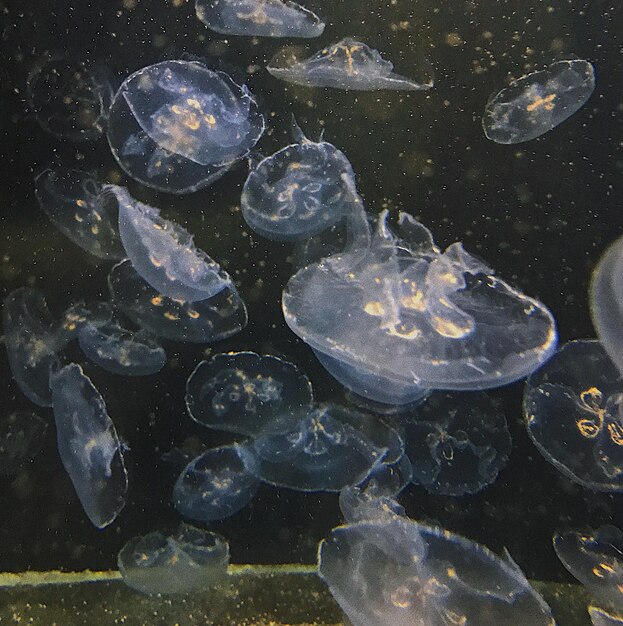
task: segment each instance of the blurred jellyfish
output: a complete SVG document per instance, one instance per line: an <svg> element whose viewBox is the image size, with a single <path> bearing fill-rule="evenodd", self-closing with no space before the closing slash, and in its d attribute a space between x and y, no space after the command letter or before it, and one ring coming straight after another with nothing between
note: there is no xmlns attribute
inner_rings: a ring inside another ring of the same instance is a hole
<svg viewBox="0 0 623 626"><path fill-rule="evenodd" d="M593 626L620 626L623 622L623 615L612 613L598 607L593 606L589 606L588 609Z"/></svg>

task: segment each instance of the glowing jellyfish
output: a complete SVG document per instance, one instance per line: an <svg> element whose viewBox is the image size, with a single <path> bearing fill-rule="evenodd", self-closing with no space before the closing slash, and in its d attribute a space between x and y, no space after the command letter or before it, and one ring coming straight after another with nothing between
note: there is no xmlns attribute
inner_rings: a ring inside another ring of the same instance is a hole
<svg viewBox="0 0 623 626"><path fill-rule="evenodd" d="M136 271L155 289L160 293L174 299L191 302L209 299L232 284L229 277L214 260L195 246L192 235L182 227L161 217L158 209L135 200L129 194L126 188L107 184L103 189L115 195L118 202L119 212L119 230L124 247Z"/></svg>
<svg viewBox="0 0 623 626"><path fill-rule="evenodd" d="M593 626L620 626L623 622L623 615L616 614L605 610L599 607L589 606L588 610Z"/></svg>
<svg viewBox="0 0 623 626"><path fill-rule="evenodd" d="M118 232L116 203L103 193L101 187L90 174L81 171L64 168L53 170L47 169L35 178L35 194L42 209L57 228L74 243L93 255L103 259L121 259L126 256Z"/></svg>
<svg viewBox="0 0 623 626"><path fill-rule="evenodd" d="M386 510L385 515L332 529L329 537L320 543L318 571L333 596L354 626L477 624L481 626L516 626L519 622L537 626L552 626L554 622L549 608L531 586L519 568L510 558L503 560L482 546L441 528L426 526Z"/></svg>
<svg viewBox="0 0 623 626"><path fill-rule="evenodd" d="M593 340L569 342L540 370L531 375L525 386L523 406L525 420L529 435L543 456L570 479L595 491L623 491L623 386L619 372L600 343Z"/></svg>
<svg viewBox="0 0 623 626"><path fill-rule="evenodd" d="M432 86L432 82L418 83L393 72L393 63L383 59L378 51L371 48L364 43L347 37L324 48L306 60L289 59L284 66L280 59L274 58L266 69L275 77L297 84L308 86L330 87L345 90L359 90L363 91L382 90L429 90Z"/></svg>
<svg viewBox="0 0 623 626"><path fill-rule="evenodd" d="M78 142L98 139L104 133L109 108L113 94L108 72L99 66L95 66L69 59L63 56L51 56L35 66L27 78L26 91L27 99L37 121L44 130L62 139Z"/></svg>
<svg viewBox="0 0 623 626"><path fill-rule="evenodd" d="M476 493L495 481L500 470L506 465L512 448L512 444L505 416L495 406L489 397L484 393L461 394L433 393L422 406L417 408L405 426L406 453L411 461L413 469L413 483L421 485L429 492L442 495L458 496Z"/></svg>
<svg viewBox="0 0 623 626"><path fill-rule="evenodd" d="M239 86L226 74L209 70L204 64L194 61L165 61L144 68L129 76L120 87L111 105L108 128L108 139L113 154L122 168L133 178L148 186L173 193L188 193L206 186L224 174L231 165L246 155L264 132L264 121L251 94L245 86Z"/></svg>
<svg viewBox="0 0 623 626"><path fill-rule="evenodd" d="M516 80L493 97L486 106L482 121L484 132L488 139L501 144L516 144L532 140L548 132L579 110L591 96L595 86L594 67L586 60L564 60L552 64L544 70L531 73Z"/></svg>
<svg viewBox="0 0 623 626"><path fill-rule="evenodd" d="M186 404L191 417L200 424L215 429L253 436L268 432L278 432L289 427L304 412L310 408L313 399L310 381L295 365L271 355L261 355L251 352L235 352L215 355L210 360L200 362L188 379L186 387Z"/></svg>
<svg viewBox="0 0 623 626"><path fill-rule="evenodd" d="M247 471L238 453L238 445L232 445L210 449L193 459L182 471L173 489L173 503L178 512L187 518L205 522L223 519L232 515L245 507L254 497L260 484L259 480Z"/></svg>
<svg viewBox="0 0 623 626"><path fill-rule="evenodd" d="M555 350L557 337L554 318L543 304L522 294L494 276L492 270L455 243L442 252L434 245L429 230L404 212L399 219L400 239L389 229L385 212L380 215L375 235L370 240L358 233L347 249L301 269L290 279L283 292L282 305L287 325L312 348L332 374L358 394L382 402L393 402L387 391L400 392L399 401L420 399L428 389L475 390L501 386L525 376L541 365Z"/></svg>
<svg viewBox="0 0 623 626"><path fill-rule="evenodd" d="M0 475L9 476L14 474L35 457L42 447L47 431L47 422L34 413L23 411L16 411L0 420Z"/></svg>
<svg viewBox="0 0 623 626"><path fill-rule="evenodd" d="M333 145L324 141L314 142L305 137L298 126L293 124L295 143L282 149L253 166L244 185L241 198L241 210L246 223L258 234L273 240L293 240L310 237L330 227L352 210L359 197L353 194L354 182L354 172L346 156Z"/></svg>
<svg viewBox="0 0 623 626"><path fill-rule="evenodd" d="M159 293L139 276L129 260L125 260L113 267L108 277L109 290L115 305L136 324L156 336L182 342L207 343L227 338L243 329L247 323L247 313L245 305L233 284L227 286L211 298L192 303L173 299Z"/></svg>
<svg viewBox="0 0 623 626"><path fill-rule="evenodd" d="M229 561L229 547L226 539L219 534L190 526L182 523L173 535L167 536L157 531L131 539L120 551L118 557L118 566L124 581L128 586L144 594L185 594L211 588L217 588L224 584L227 579L227 568Z"/></svg>
<svg viewBox="0 0 623 626"><path fill-rule="evenodd" d="M292 1L274 0L195 0L196 13L199 20L212 30L219 33L233 35L268 37L312 38L321 35L324 30L325 25L317 15Z"/></svg>
<svg viewBox="0 0 623 626"><path fill-rule="evenodd" d="M107 412L104 400L79 365L72 363L51 374L50 387L57 434L57 445L62 462L73 484L86 515L97 528L103 528L113 522L124 506L128 483L121 444L114 426Z"/></svg>

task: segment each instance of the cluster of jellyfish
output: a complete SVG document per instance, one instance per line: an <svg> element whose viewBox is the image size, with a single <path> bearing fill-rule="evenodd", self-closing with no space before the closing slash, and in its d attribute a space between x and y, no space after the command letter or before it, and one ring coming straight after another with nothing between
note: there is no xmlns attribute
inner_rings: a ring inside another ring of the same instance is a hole
<svg viewBox="0 0 623 626"><path fill-rule="evenodd" d="M515 289L458 242L440 250L428 228L408 214L369 213L357 191L356 176L346 154L323 138L308 139L293 119L291 144L266 157L256 149L266 124L250 89L200 61L166 60L133 72L114 92L103 69L54 56L33 70L28 83L30 105L44 130L69 141L90 141L106 134L113 157L131 179L156 190L183 195L208 186L246 159L250 170L239 200L244 221L260 237L293 243L297 269L283 287L282 308L285 322L311 349L324 368L349 391L349 404L316 403L310 381L297 365L276 356L251 352L219 353L197 364L186 384L187 412L202 427L232 434L236 443L205 449L198 457L176 448L167 455L179 473L170 502L185 519L202 524L229 517L251 503L261 483L291 490L337 492L344 520L319 546L318 572L354 626L397 624L553 624L551 612L508 554L504 559L461 536L408 519L397 498L408 485L415 484L434 494L457 496L476 493L495 481L513 448L504 415L484 392L526 378L524 408L526 428L539 451L565 475L591 490L623 491L623 357L622 320L623 238L607 251L594 274L590 298L598 340L573 341L558 350L555 318L544 304ZM207 344L232 336L247 325L247 308L232 279L216 260L195 245L192 234L116 184L102 183L86 172L59 167L39 172L34 182L38 203L54 225L84 251L110 264L108 301L72 303L57 317L48 310L43 293L32 287L16 288L3 302L6 353L17 385L35 405L53 408L59 454L86 515L98 529L112 524L125 505L128 482L123 446L101 395L78 363L67 361L65 348L76 340L88 362L125 377L156 375L168 360L161 340ZM513 81L487 102L481 124L488 139L504 145L529 141L552 130L584 105L595 87L594 68L588 61L570 58ZM119 568L127 584L143 593L181 593L226 584L229 550L225 537L184 523L172 534L155 533L133 539L118 553ZM363 42L347 37L304 59L273 59L266 69L275 77L301 85L349 90L430 90L434 82L417 82L393 72L393 64ZM620 531L605 527L590 535L570 531L555 536L555 549L566 567L593 593L597 604L589 609L595 625L623 623L623 544ZM196 0L196 15L210 30L227 35L313 38L322 35L326 24L303 6L279 0ZM0 473L11 474L35 455L46 434L47 422L34 414L18 411L0 424Z"/></svg>

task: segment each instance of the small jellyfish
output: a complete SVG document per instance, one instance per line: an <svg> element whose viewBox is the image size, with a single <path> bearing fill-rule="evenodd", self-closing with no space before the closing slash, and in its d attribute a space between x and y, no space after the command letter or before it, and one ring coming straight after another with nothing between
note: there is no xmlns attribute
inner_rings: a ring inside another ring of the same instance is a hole
<svg viewBox="0 0 623 626"><path fill-rule="evenodd" d="M479 390L501 386L526 376L548 359L556 347L557 335L553 316L543 304L520 293L495 276L489 267L465 251L460 243L452 244L443 252L436 247L428 230L408 214L400 213L400 238L393 233L386 222L388 212L382 212L374 236L349 232L352 242L345 250L302 268L288 282L283 293L282 304L285 320L291 330L313 348L330 371L355 392L371 400L392 402L388 389L397 394L398 402L413 401L424 396L428 389ZM356 229L367 228L367 223L359 221Z"/></svg>
<svg viewBox="0 0 623 626"><path fill-rule="evenodd" d="M330 227L353 209L353 203L358 202L358 196L352 192L354 185L354 173L350 163L344 154L333 145L324 141L314 142L306 138L294 123L295 143L282 149L253 166L244 185L241 198L241 208L244 219L255 232L270 239L287 241L310 237Z"/></svg>
<svg viewBox="0 0 623 626"><path fill-rule="evenodd" d="M209 299L192 303L172 299L159 293L139 276L129 260L125 260L113 267L108 277L109 289L115 305L137 325L156 336L181 342L206 343L222 340L235 334L245 327L248 319L245 305L233 284L225 288Z"/></svg>
<svg viewBox="0 0 623 626"><path fill-rule="evenodd" d="M211 588L219 588L226 582L229 559L229 548L227 540L221 535L182 523L174 534L166 536L156 531L143 536L134 537L124 545L118 555L118 566L124 582L130 587L144 594L185 594Z"/></svg>
<svg viewBox="0 0 623 626"><path fill-rule="evenodd" d="M555 534L553 540L554 549L565 568L578 580L582 583L596 600L605 607L614 609L619 613L623 611L623 534L617 527L606 525L596 530L578 531L571 530Z"/></svg>
<svg viewBox="0 0 623 626"><path fill-rule="evenodd" d="M47 431L47 422L34 413L23 411L17 411L0 420L0 475L7 476L13 475L24 465L35 457L42 447Z"/></svg>
<svg viewBox="0 0 623 626"><path fill-rule="evenodd" d="M73 484L86 515L96 528L104 528L113 522L124 506L128 483L121 445L115 428L107 412L105 403L98 391L79 365L72 363L50 375L50 387L57 434L57 445L62 462Z"/></svg>
<svg viewBox="0 0 623 626"><path fill-rule="evenodd" d="M288 0L195 0L196 15L200 21L213 31L224 34L233 35L268 37L315 38L323 33L325 25L317 15L296 3Z"/></svg>
<svg viewBox="0 0 623 626"><path fill-rule="evenodd" d="M166 354L161 345L144 330L132 331L122 327L113 317L112 307L101 307L97 314L89 316L78 332L78 338L81 349L87 358L107 371L124 376L143 376L158 373L166 363Z"/></svg>
<svg viewBox="0 0 623 626"><path fill-rule="evenodd" d="M347 90L371 91L376 90L430 90L433 85L432 81L420 84L393 72L393 63L383 59L378 51L371 48L363 43L348 37L324 48L306 60L291 59L284 65L275 57L266 68L273 76L299 85L325 87Z"/></svg>
<svg viewBox="0 0 623 626"><path fill-rule="evenodd" d="M119 212L119 232L125 249L135 270L158 292L173 299L191 302L209 299L232 284L230 278L219 265L204 252L195 246L192 235L182 227L175 223L162 218L158 209L135 200L131 197L126 188L113 185L106 185L103 191L113 193L118 202Z"/></svg>
<svg viewBox="0 0 623 626"><path fill-rule="evenodd" d="M623 615L612 613L601 608L589 605L588 610L593 626L619 626L623 625Z"/></svg>
<svg viewBox="0 0 623 626"><path fill-rule="evenodd" d="M77 142L97 140L105 130L109 107L112 100L113 91L108 73L104 68L69 59L63 56L51 56L35 66L27 78L26 91L27 99L36 119L43 129L59 138Z"/></svg>
<svg viewBox="0 0 623 626"><path fill-rule="evenodd" d="M443 529L424 525L394 513L390 508L375 518L335 528L327 539L320 543L318 555L318 571L333 596L354 626L421 625L440 625L516 626L523 623L532 626L552 626L554 622L550 609L531 586L519 568L509 557L502 559L480 545Z"/></svg>
<svg viewBox="0 0 623 626"><path fill-rule="evenodd" d="M623 334L621 330L623 322L623 237L613 243L604 253L596 267L591 280L590 293L591 316L599 339L606 351L621 373L623 373Z"/></svg>
<svg viewBox="0 0 623 626"><path fill-rule="evenodd" d="M413 469L412 483L422 486L431 493L442 495L457 496L476 493L495 481L499 472L507 463L512 447L511 439L504 414L498 411L489 397L485 393L453 394L437 392L431 395L429 399L411 415L411 419L405 425L406 454L411 461Z"/></svg>
<svg viewBox="0 0 623 626"><path fill-rule="evenodd" d="M271 355L261 355L251 352L235 352L215 355L210 360L200 362L190 376L186 386L186 403L190 416L200 424L214 429L255 436L268 432L279 432L287 429L300 414L310 408L313 398L310 380L295 365Z"/></svg>
<svg viewBox="0 0 623 626"><path fill-rule="evenodd" d="M525 422L530 436L542 455L560 471L575 482L596 491L623 491L623 385L619 372L600 343L594 340L570 341L541 369L535 372L526 383L523 402Z"/></svg>
<svg viewBox="0 0 623 626"><path fill-rule="evenodd" d="M550 131L576 112L587 102L595 87L594 67L586 60L565 60L551 64L544 70L531 73L512 82L493 97L487 104L482 120L484 132L488 139L501 144L516 144L532 140Z"/></svg>
<svg viewBox="0 0 623 626"><path fill-rule="evenodd" d="M60 168L55 170L47 169L35 178L35 194L42 209L57 228L73 242L96 257L107 260L119 260L126 256L118 231L116 203L103 193L101 187L89 173L65 168Z"/></svg>
<svg viewBox="0 0 623 626"><path fill-rule="evenodd" d="M244 508L254 497L261 481L247 471L238 453L238 445L229 445L208 450L192 460L182 471L174 486L172 499L176 509L181 515L194 520L206 522L220 520L230 516Z"/></svg>
<svg viewBox="0 0 623 626"><path fill-rule="evenodd" d="M141 69L126 79L115 96L110 109L108 129L108 139L113 155L128 175L147 186L164 191L181 194L195 191L210 184L225 173L231 165L245 156L257 142L264 130L264 120L246 86L238 86L227 74L212 71L198 61L165 61Z"/></svg>
<svg viewBox="0 0 623 626"><path fill-rule="evenodd" d="M72 337L67 335L61 323L55 321L47 306L43 295L37 289L22 287L11 292L4 300L3 311L4 338L10 367L14 378L23 393L34 403L41 407L51 406L52 402L49 386L50 373L60 366L58 354Z"/></svg>
<svg viewBox="0 0 623 626"><path fill-rule="evenodd" d="M383 421L334 404L319 405L307 412L284 433L261 435L241 446L238 451L248 471L266 483L302 491L339 491L348 485L357 484L367 476L374 465L381 460L393 462L402 456L404 448L400 435Z"/></svg>

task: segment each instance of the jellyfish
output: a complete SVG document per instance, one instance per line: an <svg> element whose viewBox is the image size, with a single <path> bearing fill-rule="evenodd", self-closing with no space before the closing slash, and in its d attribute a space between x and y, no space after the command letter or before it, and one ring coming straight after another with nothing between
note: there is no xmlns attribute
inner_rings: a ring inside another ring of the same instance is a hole
<svg viewBox="0 0 623 626"><path fill-rule="evenodd" d="M108 71L101 66L88 64L59 55L54 55L47 58L33 68L27 79L26 88L27 100L39 125L49 133L59 138L77 142L97 140L104 133L109 108L113 95L113 91Z"/></svg>
<svg viewBox="0 0 623 626"><path fill-rule="evenodd" d="M185 594L211 588L218 588L224 584L227 579L227 569L229 561L229 548L227 540L219 534L182 523L174 534L167 536L157 531L133 538L124 545L118 555L118 566L124 582L130 587L144 594Z"/></svg>
<svg viewBox="0 0 623 626"><path fill-rule="evenodd" d="M519 622L536 626L551 626L554 622L549 608L531 586L519 568L509 557L502 559L478 544L443 529L415 522L388 509L384 515L333 529L328 538L320 543L318 555L318 571L333 596L354 626L477 624L481 626L516 626Z"/></svg>
<svg viewBox="0 0 623 626"><path fill-rule="evenodd" d="M155 336L182 342L207 343L224 339L237 333L245 327L248 319L245 305L233 284L226 287L210 298L193 303L170 298L161 294L139 276L130 261L126 259L113 267L108 277L109 289L115 305L137 325Z"/></svg>
<svg viewBox="0 0 623 626"><path fill-rule="evenodd" d="M108 139L113 155L127 174L144 185L167 192L181 194L195 191L210 184L225 174L234 163L244 157L258 141L264 130L264 120L246 86L238 86L226 73L210 71L203 63L195 61L164 61L136 71L124 81L114 98L110 110L108 129Z"/></svg>
<svg viewBox="0 0 623 626"><path fill-rule="evenodd" d="M411 461L413 472L412 483L422 486L431 493L442 495L457 496L477 493L495 481L500 470L506 465L512 448L512 444L505 416L495 406L485 393L457 394L436 392L430 396L424 404L413 412L405 426L406 453Z"/></svg>
<svg viewBox="0 0 623 626"><path fill-rule="evenodd" d="M199 363L188 379L186 387L186 403L190 416L199 423L210 428L251 436L286 431L301 413L311 408L313 397L310 380L293 364L271 355L260 355L253 352L235 352L215 355L210 359Z"/></svg>
<svg viewBox="0 0 623 626"><path fill-rule="evenodd" d="M606 525L594 530L578 531L570 530L554 534L553 542L554 549L565 568L578 580L582 583L596 600L606 608L613 609L618 613L623 613L623 534L616 526Z"/></svg>
<svg viewBox="0 0 623 626"><path fill-rule="evenodd" d="M375 235L369 239L362 232L350 233L351 242L345 251L330 256L299 270L287 283L282 298L284 317L290 329L310 346L333 375L355 392L371 400L393 402L386 389L399 394L399 402L421 399L429 389L462 390L480 390L504 385L528 375L549 358L555 349L557 337L553 316L543 304L520 293L495 276L489 267L465 251L460 243L451 244L443 253L434 245L430 231L406 213L399 214L400 238L389 229L386 211L380 214ZM359 231L368 224L358 222Z"/></svg>
<svg viewBox="0 0 623 626"><path fill-rule="evenodd" d="M60 168L55 170L46 169L35 178L35 194L42 209L57 228L68 238L83 249L99 258L107 260L119 260L126 256L118 231L116 203L111 202L107 194L103 194L101 187L89 173L66 168Z"/></svg>
<svg viewBox="0 0 623 626"><path fill-rule="evenodd" d="M284 66L280 59L274 58L266 69L274 76L292 83L308 86L328 87L345 90L373 91L378 90L430 90L433 85L432 81L420 84L393 72L393 63L383 59L378 51L355 39L348 37L325 47L306 60L290 59Z"/></svg>
<svg viewBox="0 0 623 626"><path fill-rule="evenodd" d="M62 462L73 484L84 511L94 526L101 529L112 523L124 507L128 483L122 448L114 425L108 414L103 398L79 365L72 363L52 373L50 377L50 387L57 434L57 445Z"/></svg>
<svg viewBox="0 0 623 626"><path fill-rule="evenodd" d="M550 65L544 70L531 73L512 82L493 97L487 104L482 120L482 125L487 138L499 144L516 144L532 140L548 132L579 110L589 99L595 87L594 67L587 60L563 60Z"/></svg>
<svg viewBox="0 0 623 626"><path fill-rule="evenodd" d="M623 622L623 615L613 613L605 610L599 607L589 606L588 610L593 626L620 626Z"/></svg>
<svg viewBox="0 0 623 626"><path fill-rule="evenodd" d="M13 475L36 456L41 449L47 432L47 422L34 413L25 411L16 411L0 420L0 475L5 476Z"/></svg>
<svg viewBox="0 0 623 626"><path fill-rule="evenodd" d="M185 517L204 522L220 520L230 516L244 508L254 497L261 481L247 471L238 453L238 445L230 445L210 449L190 461L182 471L174 486L172 499L176 510Z"/></svg>
<svg viewBox="0 0 623 626"><path fill-rule="evenodd" d="M623 283L621 279L623 268L623 237L613 243L602 256L593 274L590 287L590 294L591 315L599 340L619 371L623 373L623 336L621 332L623 321Z"/></svg>
<svg viewBox="0 0 623 626"><path fill-rule="evenodd" d="M567 477L579 484L596 491L623 491L623 386L619 372L600 343L594 340L581 340L566 343L543 368L530 376L526 383L523 402L524 418L529 435L543 456Z"/></svg>
<svg viewBox="0 0 623 626"><path fill-rule="evenodd" d="M296 3L288 0L195 0L196 15L207 27L216 32L229 35L269 37L315 38L323 33L325 25L317 15Z"/></svg>
<svg viewBox="0 0 623 626"><path fill-rule="evenodd" d="M294 144L287 146L253 166L244 185L241 198L241 208L244 219L252 230L265 237L275 240L295 240L310 237L330 227L353 209L353 204L358 202L358 196L352 191L354 187L354 173L350 163L344 154L333 145L325 141L313 142L306 138L299 127L293 122Z"/></svg>

